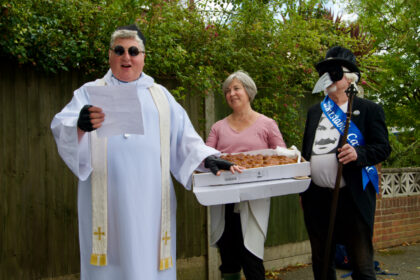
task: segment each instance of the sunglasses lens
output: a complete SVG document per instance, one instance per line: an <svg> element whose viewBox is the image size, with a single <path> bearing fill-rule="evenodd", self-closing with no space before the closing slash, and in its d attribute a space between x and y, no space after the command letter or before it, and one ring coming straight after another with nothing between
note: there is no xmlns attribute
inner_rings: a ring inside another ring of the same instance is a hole
<svg viewBox="0 0 420 280"><path fill-rule="evenodd" d="M137 56L140 52L138 48L133 46L129 48L128 51L129 55L132 56Z"/></svg>
<svg viewBox="0 0 420 280"><path fill-rule="evenodd" d="M118 56L119 56L123 55L125 51L123 47L119 45L114 48L114 53Z"/></svg>
<svg viewBox="0 0 420 280"><path fill-rule="evenodd" d="M113 50L116 55L118 56L122 56L125 52L125 50L123 46L119 45L116 45ZM137 56L140 52L138 48L134 46L133 46L128 49L128 54L131 56Z"/></svg>

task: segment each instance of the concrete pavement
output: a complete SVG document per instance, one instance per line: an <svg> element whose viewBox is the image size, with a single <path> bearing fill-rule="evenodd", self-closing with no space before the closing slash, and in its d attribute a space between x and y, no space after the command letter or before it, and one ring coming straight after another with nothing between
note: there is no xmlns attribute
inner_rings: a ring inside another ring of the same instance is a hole
<svg viewBox="0 0 420 280"><path fill-rule="evenodd" d="M420 280L420 243L415 243L392 248L379 250L375 251L375 255L374 259L379 262L379 268L385 272L399 274L397 275L389 275L377 274L377 280ZM267 279L280 280L313 280L312 269L311 264L307 265L298 265L300 266L286 268L278 271L273 271L267 275ZM351 280L351 277L341 278L341 276L346 274L350 271L342 270L337 270L337 279L346 279Z"/></svg>
<svg viewBox="0 0 420 280"><path fill-rule="evenodd" d="M382 271L392 273L396 273L399 275L387 275L377 274L377 280L420 280L420 243L410 244L391 248L379 250L376 251L374 259L379 262L379 266ZM274 280L313 280L312 269L311 264L300 264L302 265L285 268L277 271L267 271L267 279ZM41 280L76 280L81 278L79 274L74 275L70 275L53 278L44 278ZM342 270L337 270L337 280L343 279L346 280L351 280L351 277L341 278L341 276L346 274L350 271Z"/></svg>

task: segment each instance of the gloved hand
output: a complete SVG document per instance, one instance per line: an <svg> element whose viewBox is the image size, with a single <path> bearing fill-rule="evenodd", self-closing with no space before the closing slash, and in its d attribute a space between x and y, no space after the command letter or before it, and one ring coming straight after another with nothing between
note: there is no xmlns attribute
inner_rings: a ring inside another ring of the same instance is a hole
<svg viewBox="0 0 420 280"><path fill-rule="evenodd" d="M89 110L88 109L93 106L91 105L86 105L81 109L78 120L77 125L81 130L88 132L93 131L94 129L91 122L91 119Z"/></svg>
<svg viewBox="0 0 420 280"><path fill-rule="evenodd" d="M209 156L204 160L205 168L209 168L214 175L217 175L217 172L222 169L223 170L230 170L230 167L234 165L234 163L233 163L217 157L215 156Z"/></svg>

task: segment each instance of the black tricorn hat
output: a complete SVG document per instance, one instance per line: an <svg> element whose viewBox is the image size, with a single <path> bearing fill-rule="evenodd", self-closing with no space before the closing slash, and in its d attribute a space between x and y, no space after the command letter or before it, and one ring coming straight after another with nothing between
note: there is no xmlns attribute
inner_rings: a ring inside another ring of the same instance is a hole
<svg viewBox="0 0 420 280"><path fill-rule="evenodd" d="M139 29L136 24L132 24L130 25L117 27L116 31L121 30L127 30L136 31L138 36L143 42L144 46L146 45L146 40L144 36Z"/></svg>
<svg viewBox="0 0 420 280"><path fill-rule="evenodd" d="M321 75L327 71L325 70L329 68L333 65L337 65L346 67L351 72L357 72L360 78L360 71L356 64L356 58L354 54L350 50L340 46L336 46L329 49L324 60L315 65L317 71Z"/></svg>

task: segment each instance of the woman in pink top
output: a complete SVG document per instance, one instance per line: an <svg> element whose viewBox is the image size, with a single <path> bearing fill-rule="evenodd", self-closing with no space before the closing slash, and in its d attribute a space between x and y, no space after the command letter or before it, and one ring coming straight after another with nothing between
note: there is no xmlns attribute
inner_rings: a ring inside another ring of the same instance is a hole
<svg viewBox="0 0 420 280"><path fill-rule="evenodd" d="M218 245L222 263L220 267L222 274L222 279L240 280L240 272L242 268L247 280L265 280L265 270L263 264L264 243L266 237L271 199L267 198L232 204L211 206L211 245ZM262 149L273 149L278 146L286 147L281 134L275 121L253 110L251 104L257 92L256 85L250 76L242 71L238 71L228 76L223 85L223 90L227 102L232 110L231 114L213 125L206 144L224 153L244 152Z"/></svg>

